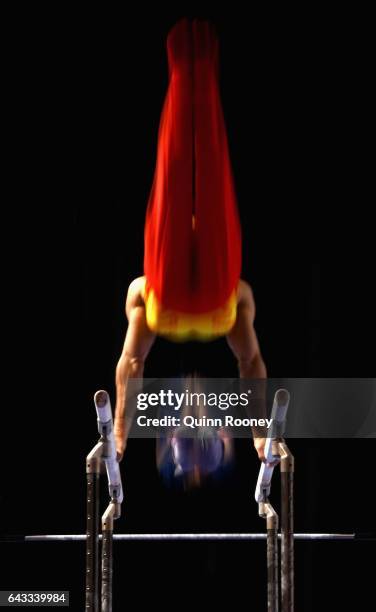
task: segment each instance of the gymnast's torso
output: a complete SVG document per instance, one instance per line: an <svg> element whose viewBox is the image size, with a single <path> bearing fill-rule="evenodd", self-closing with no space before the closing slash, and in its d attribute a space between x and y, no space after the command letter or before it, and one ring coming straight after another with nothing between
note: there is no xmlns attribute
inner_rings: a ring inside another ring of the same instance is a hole
<svg viewBox="0 0 376 612"><path fill-rule="evenodd" d="M174 342L201 341L212 341L229 334L235 325L238 305L247 299L248 303L252 297L249 290L249 286L243 280L239 281L236 291L232 292L230 296L221 307L202 313L192 313L166 308L160 303L154 292L148 283L146 276L140 276L131 283L127 299L131 299L133 305L142 306L145 310L145 318L149 330L156 335Z"/></svg>
<svg viewBox="0 0 376 612"><path fill-rule="evenodd" d="M189 340L209 341L226 335L233 328L236 318L237 296L237 292L233 291L230 296L223 305L207 312L197 313L186 312L170 308L165 308L158 299L154 291L147 281L146 277L140 277L140 292L145 308L146 319L149 329L155 333L170 340L177 342L185 342Z"/></svg>

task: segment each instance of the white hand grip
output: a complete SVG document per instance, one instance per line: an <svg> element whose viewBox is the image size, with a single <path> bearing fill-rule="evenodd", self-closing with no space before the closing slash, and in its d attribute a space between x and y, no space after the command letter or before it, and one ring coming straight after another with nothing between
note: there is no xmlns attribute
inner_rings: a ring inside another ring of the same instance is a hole
<svg viewBox="0 0 376 612"><path fill-rule="evenodd" d="M113 429L112 413L109 395L106 391L100 390L95 393L94 400L98 418L98 428L106 443L106 450L103 459L105 462L109 488L109 493L112 499L115 498L120 505L123 500L123 494L121 478L119 464L116 457L116 450Z"/></svg>
<svg viewBox="0 0 376 612"><path fill-rule="evenodd" d="M267 438L264 449L265 461L261 464L255 491L255 500L259 503L266 500L265 499L270 493L271 483L274 467L267 464L274 461L279 456L273 455L273 441L275 438L282 437L285 427L286 416L290 397L288 390L281 389L276 392L274 399L271 416L272 420L272 436Z"/></svg>
<svg viewBox="0 0 376 612"><path fill-rule="evenodd" d="M110 400L109 396L107 392L103 390L100 390L95 393L94 397L94 401L98 417L98 421L102 424L104 424L110 421L112 422L112 413Z"/></svg>
<svg viewBox="0 0 376 612"><path fill-rule="evenodd" d="M256 502L261 503L259 502L265 501L265 499L270 493L271 481L274 469L275 466L271 466L264 462L262 462L259 472L258 478L256 486L255 497ZM272 455L268 457L267 461L272 461L276 459L276 457Z"/></svg>

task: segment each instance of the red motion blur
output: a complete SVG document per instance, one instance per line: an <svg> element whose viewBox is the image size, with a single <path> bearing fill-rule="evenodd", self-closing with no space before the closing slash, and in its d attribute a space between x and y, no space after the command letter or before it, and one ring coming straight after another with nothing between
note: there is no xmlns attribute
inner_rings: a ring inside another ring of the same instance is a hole
<svg viewBox="0 0 376 612"><path fill-rule="evenodd" d="M237 286L241 267L241 234L224 120L219 94L218 71L218 41L213 25L207 22L182 19L172 28L167 37L167 48L169 67L169 83L160 121L156 167L146 215L144 271L148 282L163 307L194 314L208 312L223 305Z"/></svg>

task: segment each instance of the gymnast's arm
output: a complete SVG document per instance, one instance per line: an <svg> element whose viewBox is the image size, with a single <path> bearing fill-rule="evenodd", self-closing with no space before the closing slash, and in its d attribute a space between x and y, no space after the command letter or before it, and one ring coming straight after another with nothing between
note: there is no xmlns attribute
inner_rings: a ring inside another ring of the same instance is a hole
<svg viewBox="0 0 376 612"><path fill-rule="evenodd" d="M247 379L266 379L267 375L266 367L262 357L256 333L254 327L254 322L256 309L252 291L250 286L245 282L241 280L238 287L238 295L237 314L236 321L234 326L227 336L227 341L237 360L239 371L239 377ZM266 438L254 429L254 445L260 460L264 460L264 449Z"/></svg>
<svg viewBox="0 0 376 612"><path fill-rule="evenodd" d="M115 408L114 431L115 441L118 460L121 461L125 450L130 424L128 420L127 428L125 419L126 409L127 383L129 378L142 378L144 369L145 360L155 339L155 335L149 330L146 320L145 307L141 292L143 277L134 280L129 287L126 302L126 314L128 321L128 328L126 334L122 352L116 368L116 403Z"/></svg>

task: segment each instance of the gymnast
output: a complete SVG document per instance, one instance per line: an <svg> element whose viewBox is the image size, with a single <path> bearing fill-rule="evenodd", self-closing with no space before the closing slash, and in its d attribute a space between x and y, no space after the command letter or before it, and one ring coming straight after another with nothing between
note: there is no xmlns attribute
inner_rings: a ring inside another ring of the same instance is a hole
<svg viewBox="0 0 376 612"><path fill-rule="evenodd" d="M203 342L225 337L237 361L240 378L266 379L266 370L254 327L255 303L251 288L241 277L241 232L224 119L220 100L218 76L218 39L213 25L206 21L190 20L185 18L176 23L167 36L169 83L159 126L156 166L146 214L144 238L144 275L134 280L129 286L125 307L128 324L124 345L116 370L116 401L114 427L117 455L120 462L125 450L128 433L125 420L127 384L128 378L142 378L146 359L156 337L161 336L173 342L195 340ZM254 436L254 445L260 460L264 460L265 437Z"/></svg>

